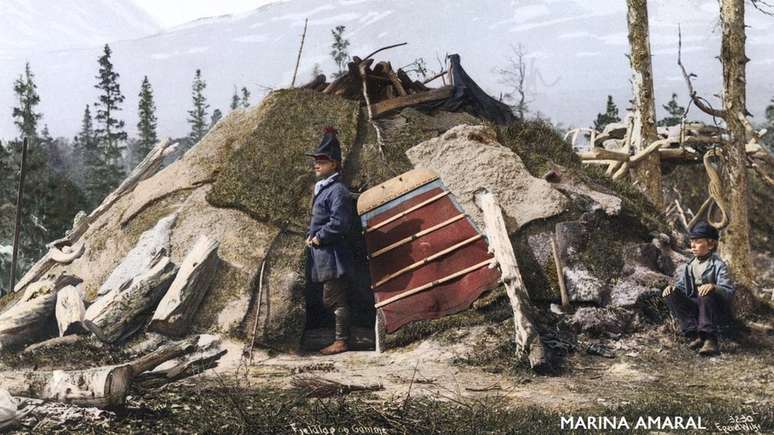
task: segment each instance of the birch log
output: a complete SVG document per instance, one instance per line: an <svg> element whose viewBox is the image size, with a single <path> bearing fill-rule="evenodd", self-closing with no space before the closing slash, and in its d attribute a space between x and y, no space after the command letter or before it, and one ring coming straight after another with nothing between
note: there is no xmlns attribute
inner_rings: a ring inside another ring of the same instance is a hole
<svg viewBox="0 0 774 435"><path fill-rule="evenodd" d="M60 288L73 284L77 284L81 281L74 276L66 275L50 276L29 286L16 304L0 315L0 351L4 351L8 347L24 345L34 342L45 332L48 322L52 318L57 298L57 293Z"/></svg>
<svg viewBox="0 0 774 435"><path fill-rule="evenodd" d="M84 322L85 326L101 340L109 343L113 343L129 336L138 330L146 319L145 315L153 310L171 283L177 271L177 267L165 256L159 256L151 262L151 268L145 273L132 280L128 288L119 287L111 290L106 294L98 298L86 311Z"/></svg>
<svg viewBox="0 0 774 435"><path fill-rule="evenodd" d="M129 387L136 376L165 362L196 351L199 337L195 336L184 340L170 343L149 354L124 364L80 370L68 371L59 370L51 371L22 371L0 372L0 384L13 395L71 403L82 406L108 407L123 404Z"/></svg>
<svg viewBox="0 0 774 435"><path fill-rule="evenodd" d="M173 282L159 304L147 330L158 332L170 336L180 336L186 334L190 328L194 316L206 293L211 285L220 262L217 251L219 242L202 235L185 258Z"/></svg>
<svg viewBox="0 0 774 435"><path fill-rule="evenodd" d="M149 389L153 388L157 388L168 383L199 374L208 369L216 366L218 361L227 351L222 347L219 337L212 335L200 335L197 344L197 348L195 352L164 362L152 370L140 374L135 380L135 384L140 387Z"/></svg>
<svg viewBox="0 0 774 435"><path fill-rule="evenodd" d="M545 367L548 363L544 348L537 330L530 318L529 309L529 296L523 282L500 208L493 194L485 191L476 195L476 203L482 211L489 245L501 269L502 279L513 310L515 331L515 341L519 347L520 352L526 354L532 368L537 369Z"/></svg>
<svg viewBox="0 0 774 435"><path fill-rule="evenodd" d="M55 311L60 337L71 334L77 334L85 331L83 323L85 312L85 306L83 300L83 296L79 287L70 285L57 292L57 298Z"/></svg>

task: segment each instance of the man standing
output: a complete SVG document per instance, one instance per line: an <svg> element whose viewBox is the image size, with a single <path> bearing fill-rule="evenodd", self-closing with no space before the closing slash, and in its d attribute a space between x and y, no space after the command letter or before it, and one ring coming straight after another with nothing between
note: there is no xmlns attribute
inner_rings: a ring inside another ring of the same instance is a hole
<svg viewBox="0 0 774 435"><path fill-rule="evenodd" d="M352 198L349 191L340 180L341 158L341 148L334 128L325 128L325 133L321 142L313 152L305 154L314 158L314 171L319 180L315 185L310 226L307 235L306 243L310 250L309 261L310 281L323 284L323 303L326 309L333 311L335 318L335 341L320 351L324 356L348 351L350 312L348 297L349 279L353 269L353 254L347 243L346 237L349 232L354 211Z"/></svg>
<svg viewBox="0 0 774 435"><path fill-rule="evenodd" d="M662 294L673 316L679 320L682 334L693 340L687 345L694 350L700 348L699 354L705 356L715 354L719 352L717 339L718 325L730 312L730 301L735 291L735 287L729 276L726 264L715 252L719 238L717 229L705 222L699 222L690 232L691 250L695 257L685 267L679 274L676 284L665 288Z"/></svg>

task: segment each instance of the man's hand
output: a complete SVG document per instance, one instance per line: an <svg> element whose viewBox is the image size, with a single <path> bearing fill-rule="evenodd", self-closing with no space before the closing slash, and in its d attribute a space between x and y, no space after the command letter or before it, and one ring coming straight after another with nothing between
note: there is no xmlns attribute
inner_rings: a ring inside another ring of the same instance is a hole
<svg viewBox="0 0 774 435"><path fill-rule="evenodd" d="M706 284L703 284L698 288L698 292L700 296L706 296L710 293L715 290L715 285L710 283Z"/></svg>
<svg viewBox="0 0 774 435"><path fill-rule="evenodd" d="M319 246L320 245L320 241L317 236L313 236L315 237L308 237L306 240L306 245L309 247Z"/></svg>
<svg viewBox="0 0 774 435"><path fill-rule="evenodd" d="M669 285L663 289L662 293L662 297L666 297L670 295L673 292L674 288L672 285Z"/></svg>

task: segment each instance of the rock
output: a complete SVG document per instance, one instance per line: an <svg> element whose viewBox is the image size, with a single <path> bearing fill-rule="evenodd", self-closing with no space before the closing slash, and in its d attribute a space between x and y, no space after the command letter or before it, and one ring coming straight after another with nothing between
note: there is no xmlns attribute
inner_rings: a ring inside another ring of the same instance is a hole
<svg viewBox="0 0 774 435"><path fill-rule="evenodd" d="M565 283L570 301L575 302L593 302L597 304L602 304L605 285L600 279L593 275L591 271L581 264L577 264L572 266L564 268Z"/></svg>
<svg viewBox="0 0 774 435"><path fill-rule="evenodd" d="M134 278L147 272L150 268L149 262L159 253L163 251L167 253L170 251L170 236L178 214L173 214L162 219L151 229L143 233L134 248L128 253L120 264L112 272L100 287L97 294L101 296L113 289L118 288Z"/></svg>
<svg viewBox="0 0 774 435"><path fill-rule="evenodd" d="M406 154L414 166L430 169L436 171L467 213L480 228L484 228L480 210L475 206L474 196L477 191L486 189L495 195L504 214L508 231L512 233L531 221L555 216L564 211L567 204L566 198L546 181L530 175L520 157L512 151L498 143L494 130L484 126L458 125L440 136L421 143L408 150Z"/></svg>
<svg viewBox="0 0 774 435"><path fill-rule="evenodd" d="M585 211L592 212L598 210L602 210L609 216L615 216L620 213L622 205L622 199L612 194L602 192L590 188L583 183L576 180L563 180L562 182L554 185L557 189L566 194L577 204L582 204L586 203Z"/></svg>
<svg viewBox="0 0 774 435"><path fill-rule="evenodd" d="M5 428L16 422L19 416L18 407L18 401L13 397L5 389L0 389L0 429Z"/></svg>
<svg viewBox="0 0 774 435"><path fill-rule="evenodd" d="M603 135L607 135L612 138L619 139L623 139L625 135L627 128L626 124L623 122L614 122L606 125L602 132Z"/></svg>
<svg viewBox="0 0 774 435"><path fill-rule="evenodd" d="M660 294L659 288L640 285L629 280L625 280L617 284L611 289L609 305L620 307L633 307L640 301L655 294Z"/></svg>
<svg viewBox="0 0 774 435"><path fill-rule="evenodd" d="M570 319L570 323L576 330L593 336L612 335L620 334L627 330L632 321L633 314L625 310L609 308L586 307L582 307L577 309Z"/></svg>

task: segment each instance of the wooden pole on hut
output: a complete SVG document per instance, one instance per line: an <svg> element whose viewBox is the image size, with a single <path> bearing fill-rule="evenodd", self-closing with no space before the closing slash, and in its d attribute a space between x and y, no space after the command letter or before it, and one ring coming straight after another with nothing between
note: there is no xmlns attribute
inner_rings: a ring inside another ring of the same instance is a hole
<svg viewBox="0 0 774 435"><path fill-rule="evenodd" d="M9 284L10 283L9 291L13 292L15 284L16 269L21 223L21 216L23 196L23 188L26 169L26 160L28 144L28 140L26 136L23 141L22 150L22 156L20 170L20 175L18 187L16 213L13 248L12 259Z"/></svg>
<svg viewBox="0 0 774 435"><path fill-rule="evenodd" d="M307 30L308 18L306 18L305 21L304 32L303 30L300 47L298 53L297 59L291 84L291 88L293 88L295 83L296 78L302 52L305 38L305 35Z"/></svg>

